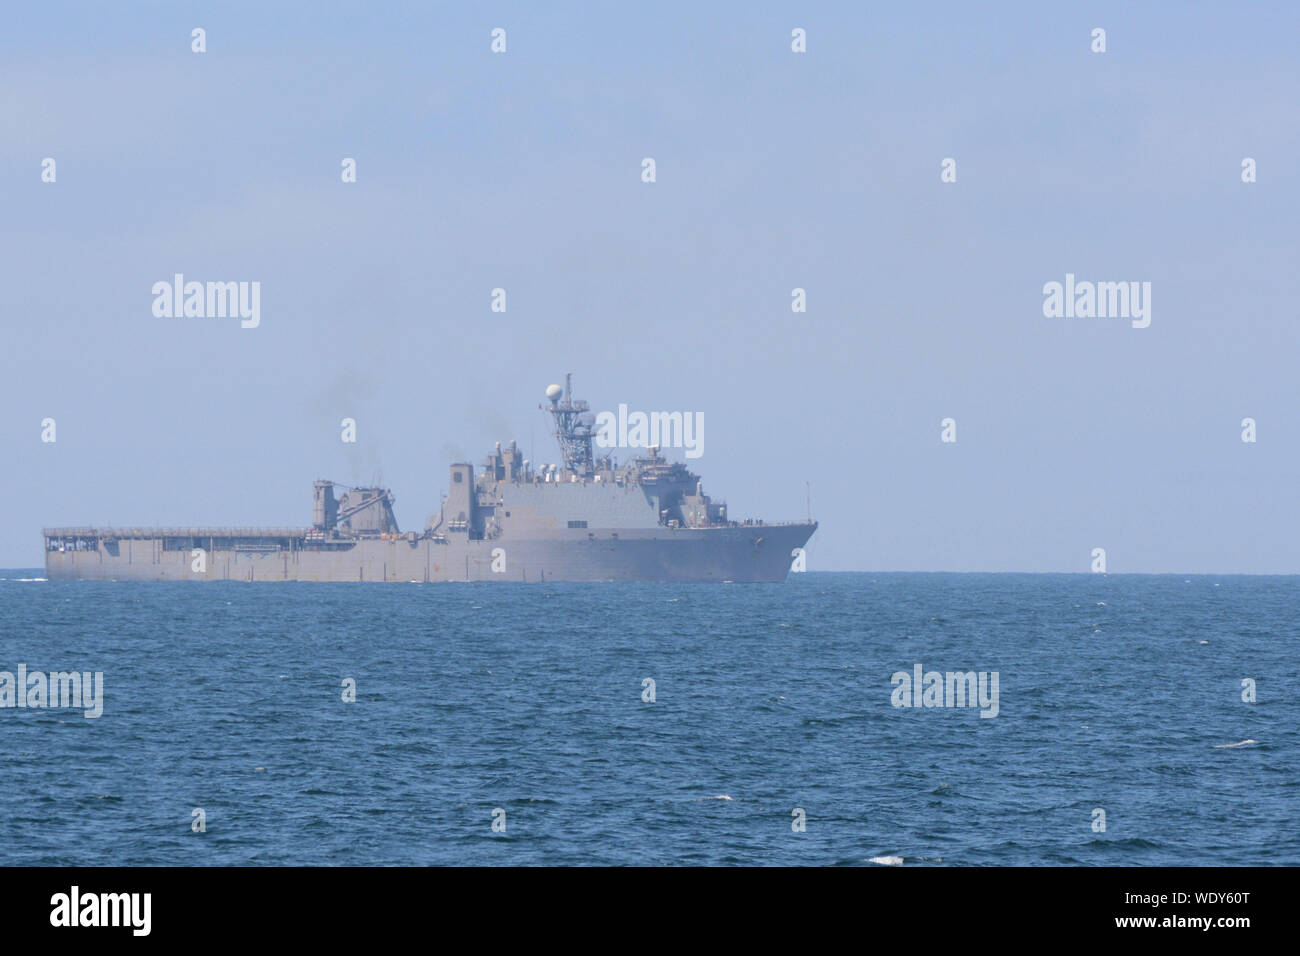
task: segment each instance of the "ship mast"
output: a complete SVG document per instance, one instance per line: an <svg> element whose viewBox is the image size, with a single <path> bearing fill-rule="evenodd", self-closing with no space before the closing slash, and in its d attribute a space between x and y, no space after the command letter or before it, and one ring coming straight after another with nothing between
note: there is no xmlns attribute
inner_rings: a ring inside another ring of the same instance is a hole
<svg viewBox="0 0 1300 956"><path fill-rule="evenodd" d="M592 427L594 419L585 400L573 400L571 386L571 373L566 373L566 383L563 389L556 383L548 387L545 393L551 404L550 411L555 423L555 435L566 468L577 475L585 477L593 473L594 467L592 447Z"/></svg>

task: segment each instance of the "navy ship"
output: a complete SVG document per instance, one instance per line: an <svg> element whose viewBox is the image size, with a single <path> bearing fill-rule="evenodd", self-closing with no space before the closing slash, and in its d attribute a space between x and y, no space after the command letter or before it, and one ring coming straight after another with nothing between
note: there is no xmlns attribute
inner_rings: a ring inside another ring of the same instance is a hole
<svg viewBox="0 0 1300 956"><path fill-rule="evenodd" d="M775 523L729 520L725 503L705 495L701 480L682 463L669 461L653 445L621 465L611 456L594 454L595 418L586 402L573 399L570 375L564 388L552 384L545 393L563 463L533 467L512 441L503 449L500 442L477 470L471 463L451 464L447 496L422 532L399 530L391 491L381 487L347 487L325 479L314 482L311 528L142 528L72 527L43 529L46 576L49 580L407 582L493 581L782 582L817 527L814 521Z"/></svg>

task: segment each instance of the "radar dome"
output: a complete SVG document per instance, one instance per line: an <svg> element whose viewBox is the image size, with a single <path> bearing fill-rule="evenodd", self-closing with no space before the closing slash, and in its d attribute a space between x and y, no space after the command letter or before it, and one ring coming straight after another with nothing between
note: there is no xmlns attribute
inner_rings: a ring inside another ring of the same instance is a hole
<svg viewBox="0 0 1300 956"><path fill-rule="evenodd" d="M546 395L549 400L553 402L557 402L563 393L563 388L557 384L550 384L546 390Z"/></svg>

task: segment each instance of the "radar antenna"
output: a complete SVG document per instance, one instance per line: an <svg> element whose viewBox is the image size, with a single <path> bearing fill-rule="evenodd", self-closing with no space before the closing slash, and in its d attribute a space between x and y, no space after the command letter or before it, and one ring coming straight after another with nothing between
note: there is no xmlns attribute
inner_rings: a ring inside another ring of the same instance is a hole
<svg viewBox="0 0 1300 956"><path fill-rule="evenodd" d="M572 472L583 477L589 476L594 470L592 446L592 433L595 420L586 401L572 399L571 373L566 373L566 383L563 389L557 384L550 385L545 392L550 402L550 411L555 423L555 436L560 448L565 467Z"/></svg>

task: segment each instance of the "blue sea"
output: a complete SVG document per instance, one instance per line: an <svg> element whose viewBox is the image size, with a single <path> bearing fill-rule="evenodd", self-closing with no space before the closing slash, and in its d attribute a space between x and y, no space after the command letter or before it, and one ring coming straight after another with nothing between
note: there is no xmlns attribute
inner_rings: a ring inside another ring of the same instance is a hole
<svg viewBox="0 0 1300 956"><path fill-rule="evenodd" d="M103 716L88 720L78 708L0 708L0 864L379 864L867 865L894 856L905 866L1036 864L1300 864L1300 577L801 573L784 585L75 583L39 581L42 571L0 571L0 672L103 672ZM997 716L978 706L899 707L894 676L920 666L926 671L998 673Z"/></svg>

